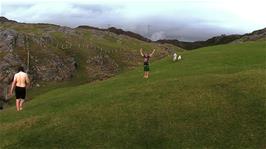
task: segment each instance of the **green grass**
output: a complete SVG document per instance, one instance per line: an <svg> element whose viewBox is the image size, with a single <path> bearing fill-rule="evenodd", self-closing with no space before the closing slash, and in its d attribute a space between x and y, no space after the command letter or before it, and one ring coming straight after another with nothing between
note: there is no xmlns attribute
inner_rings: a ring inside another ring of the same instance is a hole
<svg viewBox="0 0 266 149"><path fill-rule="evenodd" d="M153 148L163 149L168 148L251 148L266 148L266 142L266 68L266 42L249 42L244 44L215 46L181 53L184 60L174 63L168 58L151 63L151 76L147 81L142 78L143 68L139 67L132 71L125 72L108 80L72 87L59 88L36 97L25 105L24 111L15 113L15 107L8 108L0 113L0 132L1 148L109 148Z"/></svg>

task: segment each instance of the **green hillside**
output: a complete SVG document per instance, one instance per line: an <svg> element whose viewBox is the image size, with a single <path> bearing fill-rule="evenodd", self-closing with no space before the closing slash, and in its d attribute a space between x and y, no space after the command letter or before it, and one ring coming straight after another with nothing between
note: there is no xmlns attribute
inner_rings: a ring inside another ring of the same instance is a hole
<svg viewBox="0 0 266 149"><path fill-rule="evenodd" d="M162 44L142 41L125 35L118 35L114 33L106 31L93 29L73 28L50 24L34 24L16 23L4 22L0 24L0 32L3 37L8 36L13 38L8 41L0 41L0 58L11 53L18 56L19 60L26 66L28 62L28 50L29 52L29 70L34 79L35 84L39 84L44 85L48 82L59 81L63 82L67 80L73 80L79 84L85 83L97 80L103 80L126 70L131 69L142 64L142 59L139 53L139 49L141 48L145 49L145 52L151 52L153 48L157 49L155 56L155 61L162 58L169 54L168 48L171 52L178 51L182 51L182 49L170 44ZM14 48L11 50L1 50L1 44ZM10 68L17 69L17 66L10 65ZM65 70L70 67L70 72ZM50 77L52 76L58 76L58 78ZM43 76L42 74L48 74ZM1 65L2 60L0 62Z"/></svg>
<svg viewBox="0 0 266 149"><path fill-rule="evenodd" d="M142 79L143 68L139 67L134 70L125 72L110 79L76 87L59 88L36 97L25 105L24 111L16 112L13 106L0 113L0 132L1 148L94 148L122 148L149 148L153 149L184 148L266 148L266 62L266 42L249 42L248 43L227 45L208 47L182 53L183 60L173 64L169 57L151 64L151 76L148 80Z"/></svg>

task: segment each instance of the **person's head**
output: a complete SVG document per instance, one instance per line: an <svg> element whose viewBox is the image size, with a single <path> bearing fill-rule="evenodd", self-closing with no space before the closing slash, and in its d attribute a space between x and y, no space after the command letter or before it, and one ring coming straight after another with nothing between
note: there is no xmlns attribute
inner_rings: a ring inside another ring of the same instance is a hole
<svg viewBox="0 0 266 149"><path fill-rule="evenodd" d="M143 55L147 57L149 55L147 53L143 53L145 54Z"/></svg>
<svg viewBox="0 0 266 149"><path fill-rule="evenodd" d="M18 67L18 72L23 71L21 72L25 72L23 67L21 66Z"/></svg>

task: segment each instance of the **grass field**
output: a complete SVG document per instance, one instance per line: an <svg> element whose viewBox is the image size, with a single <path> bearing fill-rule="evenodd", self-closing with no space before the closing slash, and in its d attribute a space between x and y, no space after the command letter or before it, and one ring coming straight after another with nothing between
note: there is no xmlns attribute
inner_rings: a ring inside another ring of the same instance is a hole
<svg viewBox="0 0 266 149"><path fill-rule="evenodd" d="M181 148L247 148L262 149L266 147L266 42L247 42L249 43L208 47L182 53L183 61L174 63L168 58L151 63L151 75L148 80L142 79L143 68L139 67L132 71L128 71L105 81L100 81L75 87L58 88L35 97L25 105L24 111L16 112L14 106L0 112L0 132L1 148L91 148L119 148L123 149L128 148L174 149Z"/></svg>

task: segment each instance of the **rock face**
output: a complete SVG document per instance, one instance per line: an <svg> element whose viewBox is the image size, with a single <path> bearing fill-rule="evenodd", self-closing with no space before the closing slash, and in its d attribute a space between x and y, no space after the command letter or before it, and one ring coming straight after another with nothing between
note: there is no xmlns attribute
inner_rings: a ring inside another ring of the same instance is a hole
<svg viewBox="0 0 266 149"><path fill-rule="evenodd" d="M102 80L110 77L118 72L119 70L118 64L111 58L107 55L100 55L102 56L98 56L92 59L87 60L87 72L88 76L91 76L91 80L93 80L97 79Z"/></svg>
<svg viewBox="0 0 266 149"><path fill-rule="evenodd" d="M29 70L30 77L33 83L40 81L61 81L69 79L72 77L76 69L76 63L73 57L63 54L54 52L53 50L46 49L42 49L40 46L35 48L31 49L32 52L29 58L30 63ZM27 46L25 40L26 35L22 33L18 33L17 31L10 29L2 29L0 32L0 89L3 90L12 80L13 76L17 71L18 66L22 66L27 70L27 54L25 48ZM39 45L44 42L51 42L52 38L47 35L40 37L28 36L27 34L27 38L34 44ZM3 96L3 93L0 93L0 96Z"/></svg>
<svg viewBox="0 0 266 149"><path fill-rule="evenodd" d="M9 29L5 30L0 30L0 42L1 40L0 44L1 46L0 50L3 51L11 51L15 48L16 42L18 35L18 33L14 30Z"/></svg>
<svg viewBox="0 0 266 149"><path fill-rule="evenodd" d="M6 54L1 60L0 67L1 72L0 70L0 82L5 83L10 83L11 79L12 81L13 76L16 72L16 69L20 66L24 66L25 68L25 65L18 56L12 53L10 53Z"/></svg>
<svg viewBox="0 0 266 149"><path fill-rule="evenodd" d="M259 30L253 32L249 34L245 34L240 40L245 41L252 41L257 40L262 38L266 38L266 28Z"/></svg>
<svg viewBox="0 0 266 149"><path fill-rule="evenodd" d="M52 57L52 59L48 59L41 61L36 61L33 67L33 73L35 77L35 80L48 81L61 81L66 80L71 78L76 69L76 63L73 57L64 57L51 53L49 53L49 57Z"/></svg>
<svg viewBox="0 0 266 149"><path fill-rule="evenodd" d="M18 67L18 66L22 66L21 65L25 67L22 62L20 58L16 55L12 53L7 53L2 59L1 57L0 66L0 90L3 92L0 92L0 98L3 97L1 98L5 97L5 93L7 93L2 91L7 90L9 84L12 82L13 76L15 74Z"/></svg>
<svg viewBox="0 0 266 149"><path fill-rule="evenodd" d="M240 39L235 40L232 42L231 43L231 44L242 43L248 41L254 41L259 40L263 39L261 40L266 40L266 28L263 29L254 31L251 33L246 34L242 35Z"/></svg>
<svg viewBox="0 0 266 149"><path fill-rule="evenodd" d="M16 31L12 29L0 29L0 52L12 52L15 48L19 47L21 48L25 48L25 37L27 36L23 35L25 34L19 33Z"/></svg>

